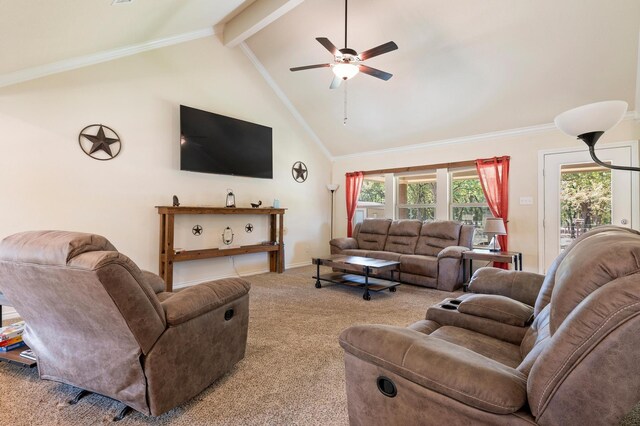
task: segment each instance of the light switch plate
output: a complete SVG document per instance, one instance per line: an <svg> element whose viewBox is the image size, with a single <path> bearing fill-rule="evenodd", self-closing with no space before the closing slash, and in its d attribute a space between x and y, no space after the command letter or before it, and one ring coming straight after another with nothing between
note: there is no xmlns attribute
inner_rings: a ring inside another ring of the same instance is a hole
<svg viewBox="0 0 640 426"><path fill-rule="evenodd" d="M529 197L520 197L520 205L533 205L533 197Z"/></svg>

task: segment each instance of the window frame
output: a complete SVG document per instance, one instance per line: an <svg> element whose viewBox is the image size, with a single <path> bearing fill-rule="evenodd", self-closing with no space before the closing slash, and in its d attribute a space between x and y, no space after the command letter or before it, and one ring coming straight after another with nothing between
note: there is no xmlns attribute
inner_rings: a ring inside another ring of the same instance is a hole
<svg viewBox="0 0 640 426"><path fill-rule="evenodd" d="M427 170L416 173L410 173L394 174L394 189L398 195L400 192L401 179L404 178L414 176L433 175L435 184L434 193L435 203L423 203L417 204L402 203L397 202L400 197L396 196L394 212L394 219L400 218L400 209L433 209L433 220L437 220L438 190L438 181L437 170L433 170ZM429 219L420 219L423 220L431 220Z"/></svg>

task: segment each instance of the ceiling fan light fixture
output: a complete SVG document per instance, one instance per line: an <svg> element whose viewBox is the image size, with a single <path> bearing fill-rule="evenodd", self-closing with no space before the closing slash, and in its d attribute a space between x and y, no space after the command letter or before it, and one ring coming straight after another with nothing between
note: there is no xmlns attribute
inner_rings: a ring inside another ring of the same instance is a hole
<svg viewBox="0 0 640 426"><path fill-rule="evenodd" d="M337 63L331 65L332 70L335 75L339 78L343 80L348 80L352 78L359 73L359 68L357 65L349 63Z"/></svg>

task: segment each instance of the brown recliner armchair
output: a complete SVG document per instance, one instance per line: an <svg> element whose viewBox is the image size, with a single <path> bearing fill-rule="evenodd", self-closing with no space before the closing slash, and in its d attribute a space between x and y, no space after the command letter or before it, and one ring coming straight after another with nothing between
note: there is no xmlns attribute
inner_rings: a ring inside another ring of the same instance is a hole
<svg viewBox="0 0 640 426"><path fill-rule="evenodd" d="M21 232L6 238L0 243L0 289L8 298L27 324L24 339L37 355L39 373L41 378L65 383L115 399L144 414L157 416L192 398L229 370L244 357L247 337L250 284L242 279L227 279L199 284L175 293L164 293L164 284L158 275L142 271L103 237L97 235L58 231Z"/></svg>
<svg viewBox="0 0 640 426"><path fill-rule="evenodd" d="M340 342L345 351L346 376L349 418L352 425L424 424L525 425L615 425L640 401L640 236L640 232L608 226L584 234L559 256L544 277L536 274L485 268L475 274L470 289L487 292L492 289L504 295L470 294L435 305L428 310L426 318L406 328L378 325L353 326L341 333ZM534 304L532 293L537 293Z"/></svg>

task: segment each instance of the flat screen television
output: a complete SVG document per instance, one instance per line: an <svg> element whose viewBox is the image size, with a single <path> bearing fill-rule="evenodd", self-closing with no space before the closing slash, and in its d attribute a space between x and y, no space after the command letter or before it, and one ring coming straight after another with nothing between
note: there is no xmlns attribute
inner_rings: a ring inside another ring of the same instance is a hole
<svg viewBox="0 0 640 426"><path fill-rule="evenodd" d="M187 171L273 179L272 128L181 105L180 110L181 137L180 164L180 169Z"/></svg>

